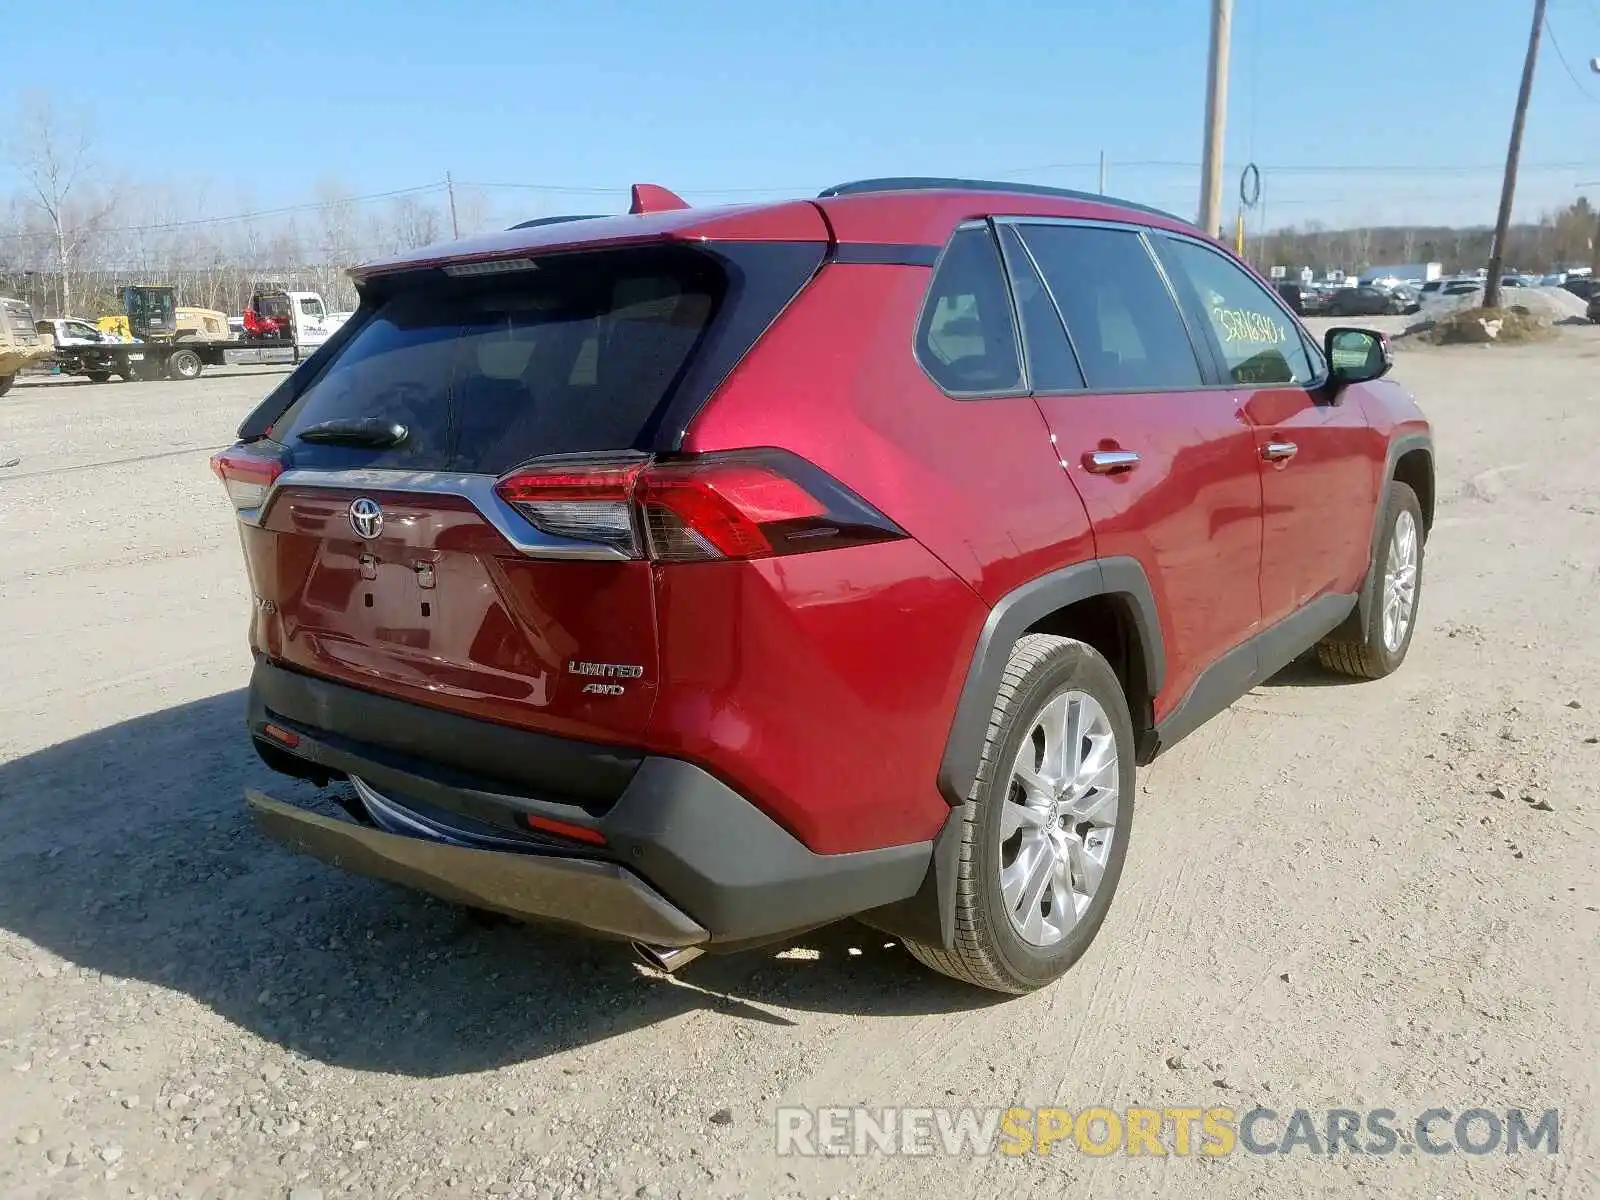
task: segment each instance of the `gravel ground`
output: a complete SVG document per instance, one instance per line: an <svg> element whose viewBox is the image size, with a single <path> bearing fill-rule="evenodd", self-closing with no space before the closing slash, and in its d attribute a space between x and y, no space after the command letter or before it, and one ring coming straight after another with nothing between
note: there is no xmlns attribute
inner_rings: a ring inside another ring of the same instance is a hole
<svg viewBox="0 0 1600 1200"><path fill-rule="evenodd" d="M848 923L771 951L701 961L673 980L643 970L622 949L513 926L483 929L447 906L282 853L256 836L241 809L243 785L297 794L257 765L241 733L247 595L231 516L205 462L273 377L239 372L185 384L21 383L1 404L0 505L0 652L11 665L0 723L0 1193L8 1197L903 1196L1597 1196L1597 770L1600 766L1600 384L1600 329L1571 328L1540 347L1402 349L1397 370L1435 419L1442 475L1418 633L1405 669L1378 684L1341 684L1297 663L1142 773L1139 818L1120 894L1098 941L1064 981L1038 995L1001 1003L919 970L895 944ZM775 1105L1230 1105L1561 1109L1560 1153L1516 1156L1093 1158L1064 1147L1049 1157L780 1159L773 1153Z"/></svg>

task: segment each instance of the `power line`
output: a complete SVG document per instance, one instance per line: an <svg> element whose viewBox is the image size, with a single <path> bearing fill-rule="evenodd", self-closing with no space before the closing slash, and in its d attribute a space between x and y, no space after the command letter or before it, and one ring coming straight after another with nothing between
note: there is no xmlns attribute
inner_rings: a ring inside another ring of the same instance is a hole
<svg viewBox="0 0 1600 1200"><path fill-rule="evenodd" d="M148 234L267 219L405 197L446 192L448 185L442 180L403 188L231 214L101 228L83 231L93 236L117 234ZM1410 164L1268 164L1261 166L1264 176L1317 175L1461 175L1501 172L1504 164L1464 164L1421 166ZM622 186L601 187L511 182L455 182L456 187L470 187L485 191L516 191L576 196L612 196L626 190ZM690 194L710 196L801 195L814 193L815 186L794 187L682 188ZM1106 165L1117 170L1199 170L1199 162L1164 159L1108 160ZM1045 163L993 172L994 177L1002 178L1058 171L1096 170L1099 163L1086 161ZM1524 174L1536 172L1600 172L1600 164L1591 160L1526 164L1521 169ZM54 235L47 231L0 234L0 241L51 240ZM1295 205L1320 201L1281 196L1276 202ZM1576 84L1578 80L1562 56L1561 60ZM1585 91L1585 96L1599 104L1600 99Z"/></svg>
<svg viewBox="0 0 1600 1200"><path fill-rule="evenodd" d="M1600 99L1588 91L1568 62L1559 44L1547 13L1545 17L1544 28L1558 59L1569 78L1584 98L1592 103L1600 104Z"/></svg>
<svg viewBox="0 0 1600 1200"><path fill-rule="evenodd" d="M149 233L252 220L334 208L349 204L362 204L380 200L440 191L446 188L444 181L377 193L309 202L231 215L193 218L168 222L97 228L84 231L95 236L116 233ZM37 238L53 238L54 234L47 231L0 235L9 240Z"/></svg>

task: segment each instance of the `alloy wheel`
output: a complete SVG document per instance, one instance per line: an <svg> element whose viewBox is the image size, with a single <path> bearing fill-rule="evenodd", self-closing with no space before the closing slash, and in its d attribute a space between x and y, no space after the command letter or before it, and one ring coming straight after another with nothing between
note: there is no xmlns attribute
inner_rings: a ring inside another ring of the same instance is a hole
<svg viewBox="0 0 1600 1200"><path fill-rule="evenodd" d="M1047 948L1064 938L1087 910L1100 885L1112 850L1119 805L1119 767L1116 740L1110 719L1098 701L1083 691L1064 689L1039 709L1014 761L1001 820L1000 887L1014 929L1028 944Z"/></svg>
<svg viewBox="0 0 1600 1200"><path fill-rule="evenodd" d="M1408 632L1415 606L1418 570L1418 543L1416 522L1411 511L1402 510L1397 517L1392 534L1386 569L1383 614L1383 636L1385 648L1392 654L1398 651Z"/></svg>

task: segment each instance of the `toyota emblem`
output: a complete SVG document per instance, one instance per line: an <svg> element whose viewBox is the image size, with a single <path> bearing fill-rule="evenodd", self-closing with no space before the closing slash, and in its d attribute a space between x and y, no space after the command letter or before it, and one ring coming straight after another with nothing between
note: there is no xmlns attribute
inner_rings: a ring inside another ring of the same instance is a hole
<svg viewBox="0 0 1600 1200"><path fill-rule="evenodd" d="M352 502L349 507L349 519L354 532L363 539L371 540L378 536L383 527L383 514L380 505L370 498L361 497Z"/></svg>

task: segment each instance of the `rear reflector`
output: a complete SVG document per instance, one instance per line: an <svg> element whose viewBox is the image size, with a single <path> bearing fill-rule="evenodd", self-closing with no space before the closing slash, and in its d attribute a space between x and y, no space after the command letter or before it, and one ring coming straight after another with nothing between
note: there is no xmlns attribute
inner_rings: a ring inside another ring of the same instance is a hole
<svg viewBox="0 0 1600 1200"><path fill-rule="evenodd" d="M548 833L572 840L603 846L607 844L607 839L600 831L573 823L529 813L520 814L523 822L531 831Z"/></svg>
<svg viewBox="0 0 1600 1200"><path fill-rule="evenodd" d="M663 462L637 457L535 463L500 481L496 491L538 528L555 535L603 544L626 556L664 562L757 559L900 538L906 535L885 517L812 464L783 450L761 449L709 454Z"/></svg>
<svg viewBox="0 0 1600 1200"><path fill-rule="evenodd" d="M300 739L298 735L275 724L269 723L263 726L263 732L266 736L288 748L294 748L299 745Z"/></svg>
<svg viewBox="0 0 1600 1200"><path fill-rule="evenodd" d="M264 502L272 484L286 469L281 459L251 452L247 449L237 446L213 455L210 461L210 467L222 482L237 510L245 511L259 508Z"/></svg>

